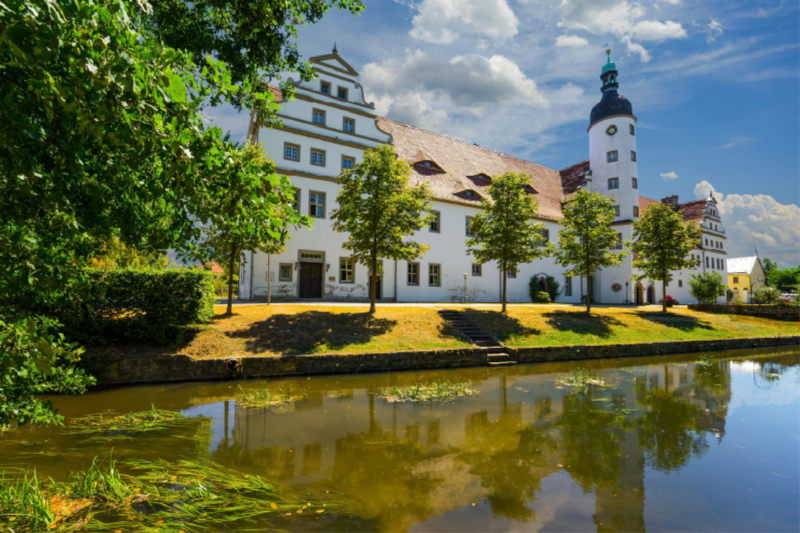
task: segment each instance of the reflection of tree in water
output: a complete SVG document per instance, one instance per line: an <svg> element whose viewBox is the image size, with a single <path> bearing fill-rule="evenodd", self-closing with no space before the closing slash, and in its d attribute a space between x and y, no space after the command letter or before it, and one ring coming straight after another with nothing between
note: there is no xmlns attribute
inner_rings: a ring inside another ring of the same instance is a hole
<svg viewBox="0 0 800 533"><path fill-rule="evenodd" d="M561 443L564 468L585 493L603 487L608 487L615 484L622 469L623 450L621 444L628 427L625 416L598 408L597 402L593 402L591 393L577 396L564 396L563 401L563 411L554 424L561 429Z"/></svg>
<svg viewBox="0 0 800 533"><path fill-rule="evenodd" d="M470 474L480 476L482 486L490 490L487 499L495 516L503 516L516 521L528 522L536 517L534 511L526 506L527 501L535 500L535 494L541 489L541 476L532 469L545 467L545 450L553 450L557 446L554 440L543 428L535 428L521 421L521 404L506 406L499 419L489 422L486 411L467 415L465 453L459 455L459 459L470 465Z"/></svg>
<svg viewBox="0 0 800 533"><path fill-rule="evenodd" d="M365 508L362 518L378 520L380 530L405 531L415 523L430 518L433 514L431 503L431 492L444 481L414 468L427 458L427 447L412 440L398 438L384 429L371 417L368 429L358 433L350 433L336 440L335 462L330 472L331 481L336 490L357 498ZM374 395L370 395L371 414L373 409Z"/></svg>
<svg viewBox="0 0 800 533"><path fill-rule="evenodd" d="M725 392L730 389L730 369L728 361L717 361L703 359L694 367L693 382L693 386L698 389L701 389L713 395L717 395Z"/></svg>
<svg viewBox="0 0 800 533"><path fill-rule="evenodd" d="M703 414L700 408L683 400L664 388L655 387L644 391L644 397L639 400L640 407L647 409L636 424L640 447L644 452L646 464L656 470L667 472L675 471L686 465L691 456L700 457L709 449L704 433L698 426L698 420Z"/></svg>

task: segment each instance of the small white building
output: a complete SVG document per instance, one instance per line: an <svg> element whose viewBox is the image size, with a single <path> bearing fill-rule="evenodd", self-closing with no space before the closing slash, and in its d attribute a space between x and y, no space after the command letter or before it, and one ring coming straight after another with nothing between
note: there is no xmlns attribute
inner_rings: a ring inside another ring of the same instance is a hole
<svg viewBox="0 0 800 533"><path fill-rule="evenodd" d="M296 93L293 101L283 101L280 90L274 89L284 127L270 128L257 124L252 115L248 140L263 144L266 152L277 161L278 173L288 176L298 189L296 209L314 219L313 227L294 231L284 252L270 257L271 271L265 254L248 252L240 274L240 299L265 299L270 279L273 299L368 300L370 273L366 266L354 264L342 246L347 236L333 231L330 216L338 195L337 174L361 161L363 151L381 144L393 144L398 156L412 164L411 183L427 182L434 196L432 201L436 222L416 232L413 239L430 246L430 250L416 262L384 260L376 291L380 301L425 302L495 302L501 299L502 275L494 263L479 265L467 253L468 223L480 210L480 199L485 196L492 177L509 171L531 175L530 190L539 205L538 219L545 224L548 238L556 240L563 207L581 187L615 197L619 218L614 222L623 240L632 237L632 223L653 200L640 196L636 146L636 122L631 103L618 93L618 71L610 59L601 72L603 99L592 109L589 129L589 159L559 171L472 144L377 116L357 80L358 74L335 50L330 54L310 58L320 77L313 82L293 82ZM509 275L507 294L508 302L529 302L529 283L532 277L554 276L562 288L557 302L580 303L590 290L597 304L656 303L660 296L660 284L631 282L633 270L630 257L619 267L599 272L589 284L585 278L567 278L550 257L520 266L518 273ZM725 233L713 198L681 204L674 195L661 201L674 205L687 220L695 220L703 226L703 244L694 251L704 263L696 271L717 270L725 277ZM677 272L667 292L682 303L692 303L687 283L690 272Z"/></svg>

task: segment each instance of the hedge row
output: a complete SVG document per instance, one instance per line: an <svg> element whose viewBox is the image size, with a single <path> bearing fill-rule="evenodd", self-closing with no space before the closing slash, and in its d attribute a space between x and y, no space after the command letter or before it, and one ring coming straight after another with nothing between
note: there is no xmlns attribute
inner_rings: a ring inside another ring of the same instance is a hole
<svg viewBox="0 0 800 533"><path fill-rule="evenodd" d="M92 296L75 302L61 311L59 318L65 326L64 331L69 338L91 344L116 340L172 342L187 325L208 322L214 314L215 294L213 276L210 271L145 269L138 268L110 270L87 269L86 273L90 283Z"/></svg>

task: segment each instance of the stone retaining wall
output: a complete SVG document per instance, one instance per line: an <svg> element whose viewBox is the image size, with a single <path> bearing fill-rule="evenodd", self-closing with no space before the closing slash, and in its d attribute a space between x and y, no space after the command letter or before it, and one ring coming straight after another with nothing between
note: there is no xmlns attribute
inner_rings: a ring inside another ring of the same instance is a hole
<svg viewBox="0 0 800 533"><path fill-rule="evenodd" d="M472 367L487 365L487 348L383 353L313 355L197 360L184 355L132 356L114 356L84 355L80 365L96 378L99 385L121 385L145 383L183 382L328 374L339 374ZM698 341L659 342L653 343L519 348L507 348L510 359L523 363L565 361L703 352L747 348L800 345L800 335L794 336Z"/></svg>
<svg viewBox="0 0 800 533"><path fill-rule="evenodd" d="M760 305L729 305L691 304L686 307L690 310L718 314L733 314L779 320L800 322L800 307L796 306Z"/></svg>

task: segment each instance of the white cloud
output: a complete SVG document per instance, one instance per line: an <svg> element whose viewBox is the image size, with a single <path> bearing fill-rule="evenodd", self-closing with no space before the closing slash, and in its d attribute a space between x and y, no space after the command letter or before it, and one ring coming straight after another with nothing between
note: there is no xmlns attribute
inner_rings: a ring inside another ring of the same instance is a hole
<svg viewBox="0 0 800 533"><path fill-rule="evenodd" d="M740 136L733 136L730 141L721 147L721 149L729 149L734 147L749 144L756 140L752 137Z"/></svg>
<svg viewBox="0 0 800 533"><path fill-rule="evenodd" d="M646 63L650 61L651 57L649 53L642 45L638 43L634 43L628 38L624 39L624 41L626 44L626 51L628 55L639 54L642 63Z"/></svg>
<svg viewBox="0 0 800 533"><path fill-rule="evenodd" d="M707 26L708 30L706 39L707 43L711 43L715 41L717 37L723 33L723 27L721 23L717 20L712 18L710 22Z"/></svg>
<svg viewBox="0 0 800 533"><path fill-rule="evenodd" d="M361 72L364 85L381 96L392 96L396 102L412 95L418 95L427 101L444 100L456 107L480 114L484 106L492 104L524 104L540 107L549 105L547 100L537 87L535 82L527 77L514 62L498 54L488 58L477 54L460 55L449 60L439 55L430 55L418 50L406 53L403 59L388 59L380 63L368 63Z"/></svg>
<svg viewBox="0 0 800 533"><path fill-rule="evenodd" d="M630 30L630 35L635 38L645 41L661 41L667 39L676 39L685 38L687 34L680 24L670 20L663 22L648 20L644 20L636 23Z"/></svg>
<svg viewBox="0 0 800 533"><path fill-rule="evenodd" d="M660 175L665 181L677 179L679 176L673 171L671 171L667 173L661 173Z"/></svg>
<svg viewBox="0 0 800 533"><path fill-rule="evenodd" d="M417 14L413 17L410 35L417 39L438 44L451 44L464 35L476 35L488 37L500 43L517 35L519 21L506 0L424 0L416 6Z"/></svg>
<svg viewBox="0 0 800 533"><path fill-rule="evenodd" d="M718 205L727 238L728 257L739 257L753 255L754 241L761 257L769 257L783 267L798 264L800 260L800 207L793 204L781 204L770 195L730 194L726 196L715 189L712 184L705 180L695 185L694 194L699 199L708 197L709 192L713 193Z"/></svg>
<svg viewBox="0 0 800 533"><path fill-rule="evenodd" d="M561 47L570 47L575 48L587 46L589 44L588 40L582 37L577 36L573 35L560 35L556 40L556 46Z"/></svg>

